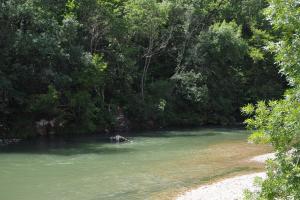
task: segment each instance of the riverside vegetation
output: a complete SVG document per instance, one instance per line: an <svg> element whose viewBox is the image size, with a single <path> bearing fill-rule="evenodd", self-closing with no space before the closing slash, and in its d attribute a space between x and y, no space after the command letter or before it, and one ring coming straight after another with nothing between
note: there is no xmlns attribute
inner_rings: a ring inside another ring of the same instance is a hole
<svg viewBox="0 0 300 200"><path fill-rule="evenodd" d="M247 193L247 198L258 199L300 199L299 113L300 21L299 2L295 0L173 0L64 0L60 1L38 0L3 0L0 6L0 138L25 138L40 135L37 125L48 125L43 134L69 134L96 133L118 130L118 119L122 116L131 129L153 129L163 127L177 127L207 125L230 125L242 122L244 118L240 112L240 107L249 104L242 109L243 113L250 116L246 121L248 128L254 131L250 139L255 142L271 143L276 151L277 158L267 166L269 178L262 182L262 192L255 194Z"/></svg>
<svg viewBox="0 0 300 200"><path fill-rule="evenodd" d="M269 49L275 53L277 63L279 64L281 73L286 76L291 88L286 91L283 99L274 101L261 101L254 105L249 104L242 109L244 113L251 116L246 122L249 129L255 130L249 140L264 143L271 143L276 152L276 158L268 163L267 168L268 179L261 183L262 191L258 193L247 193L247 199L258 199L262 200L269 199L300 199L300 131L300 106L299 91L300 75L299 71L300 63L300 47L299 43L300 27L300 23L299 19L300 15L299 7L300 5L298 1L281 1L271 0L269 6L265 11L267 17L271 23L275 31L280 33L277 40L269 44Z"/></svg>
<svg viewBox="0 0 300 200"><path fill-rule="evenodd" d="M0 25L1 29L0 40L0 133L2 138L16 137L21 138L38 135L37 124L49 126L44 134L52 133L61 134L72 134L111 131L116 130L118 114L122 113L127 118L129 129L154 129L162 127L185 127L204 125L229 125L242 122L240 107L250 102L280 98L286 86L285 79L278 74L273 55L263 47L269 42L276 39L278 35L261 13L268 3L262 0L244 0L240 2L235 0L178 0L174 1L140 0L64 0L60 1L38 0L3 0L0 5Z"/></svg>

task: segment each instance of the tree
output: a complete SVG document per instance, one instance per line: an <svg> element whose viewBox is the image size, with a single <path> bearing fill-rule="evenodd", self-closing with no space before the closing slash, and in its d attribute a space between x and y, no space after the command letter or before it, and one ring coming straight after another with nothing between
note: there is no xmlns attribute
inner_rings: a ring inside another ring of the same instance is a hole
<svg viewBox="0 0 300 200"><path fill-rule="evenodd" d="M300 66L299 53L299 36L300 32L299 13L299 3L296 1L285 1L269 0L270 5L266 11L267 17L270 21L276 31L280 32L280 36L278 41L269 45L269 49L276 53L276 59L280 66L282 72L288 79L292 89L287 90L283 99L275 101L265 102L260 102L255 105L247 105L241 110L252 117L246 120L248 128L254 131L250 138L253 142L264 142L271 143L276 152L276 159L268 163L267 168L268 178L262 184L262 192L256 195L251 195L256 199L300 199L300 142L299 138L300 122L299 124L300 115L299 82L300 74L298 70Z"/></svg>
<svg viewBox="0 0 300 200"><path fill-rule="evenodd" d="M167 1L158 2L155 0L132 0L128 1L125 7L125 17L127 20L131 31L133 35L138 35L146 40L146 46L142 45L144 62L142 75L141 82L141 95L144 100L144 90L147 73L153 56L160 53L167 45L171 37L173 32L172 27L168 30L164 29L167 23L170 7L170 3Z"/></svg>
<svg viewBox="0 0 300 200"><path fill-rule="evenodd" d="M7 28L2 37L7 38L4 42L1 52L3 56L0 64L2 77L1 80L1 86L3 102L1 101L3 112L1 116L1 123L5 130L5 134L13 133L21 136L32 135L36 134L35 127L37 122L42 119L51 121L55 119L57 129L69 130L70 126L85 127L84 130L95 130L96 113L97 111L96 105L98 102L97 98L102 98L96 91L102 84L102 75L106 65L101 56L96 54L92 55L84 51L78 39L81 25L76 18L77 3L71 0L66 3L62 17L58 17L52 11L50 5L46 4L42 1L32 1L30 0L22 2L11 0L1 4L1 9L6 10L1 15L1 26Z"/></svg>
<svg viewBox="0 0 300 200"><path fill-rule="evenodd" d="M242 97L243 79L243 60L247 52L247 44L241 37L241 29L234 22L228 23L224 22L215 24L210 27L208 31L200 33L194 45L194 47L189 49L187 54L188 56L183 64L185 71L201 74L201 77L206 81L196 85L201 90L204 84L207 89L206 95L202 96L210 102L209 106L206 106L202 112L208 112L216 114L216 117L210 120L219 123L228 123L227 120L231 118L237 110L235 110L236 104L240 105L243 101ZM187 85L186 92L193 88L189 85ZM180 76L182 72L175 76L176 77ZM238 98L241 102L237 102ZM200 95L194 94L194 95L198 96Z"/></svg>

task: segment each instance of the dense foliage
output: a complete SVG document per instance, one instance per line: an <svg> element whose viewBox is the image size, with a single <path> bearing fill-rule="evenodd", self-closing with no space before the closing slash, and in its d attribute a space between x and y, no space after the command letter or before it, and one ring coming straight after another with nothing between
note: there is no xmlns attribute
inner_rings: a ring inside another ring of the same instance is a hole
<svg viewBox="0 0 300 200"><path fill-rule="evenodd" d="M267 167L268 179L262 182L262 192L255 194L247 193L248 199L300 199L300 131L300 88L299 90L300 76L299 70L300 64L300 45L299 41L300 29L300 21L299 2L295 0L287 1L269 0L270 5L266 10L266 14L274 28L274 30L280 33L278 40L269 45L269 50L276 52L276 59L280 66L282 73L286 75L292 88L286 91L283 99L275 101L262 101L254 105L249 104L243 108L243 112L253 117L246 120L248 127L254 131L250 139L255 142L271 143L276 152L276 159L269 162Z"/></svg>
<svg viewBox="0 0 300 200"><path fill-rule="evenodd" d="M39 0L3 0L0 4L0 137L10 137L14 136L25 137L37 134L37 124L50 124L49 132L86 133L114 129L117 125L117 119L120 114L125 114L131 128L149 128L211 124L234 124L242 120L238 109L244 104L264 99L275 99L281 96L285 87L285 81L277 72L273 55L264 49L267 43L275 39L278 35L277 31L273 31L268 21L264 20L262 12L268 3L262 0L244 0L240 1L230 0L162 0L63 0L59 1Z"/></svg>

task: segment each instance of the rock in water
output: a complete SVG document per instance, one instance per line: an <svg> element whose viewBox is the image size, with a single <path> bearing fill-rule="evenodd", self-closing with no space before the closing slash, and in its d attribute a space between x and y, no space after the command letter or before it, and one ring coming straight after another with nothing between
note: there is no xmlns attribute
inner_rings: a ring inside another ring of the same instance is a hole
<svg viewBox="0 0 300 200"><path fill-rule="evenodd" d="M111 142L117 142L117 143L121 142L130 141L128 139L120 135L118 135L110 137Z"/></svg>

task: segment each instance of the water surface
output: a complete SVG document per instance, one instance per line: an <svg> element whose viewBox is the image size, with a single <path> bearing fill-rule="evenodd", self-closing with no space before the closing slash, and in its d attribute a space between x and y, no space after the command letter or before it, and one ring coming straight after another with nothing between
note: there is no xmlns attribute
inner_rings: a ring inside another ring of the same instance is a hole
<svg viewBox="0 0 300 200"><path fill-rule="evenodd" d="M215 179L236 173L243 173L260 169L260 166L247 162L247 158L267 152L271 150L264 146L259 146L247 143L247 132L240 130L212 129L201 130L153 132L145 133L140 136L130 138L133 142L120 144L111 144L101 138L93 137L80 138L69 140L44 141L34 142L0 148L0 199L7 200L111 200L158 199L169 199L175 196L181 191Z"/></svg>

